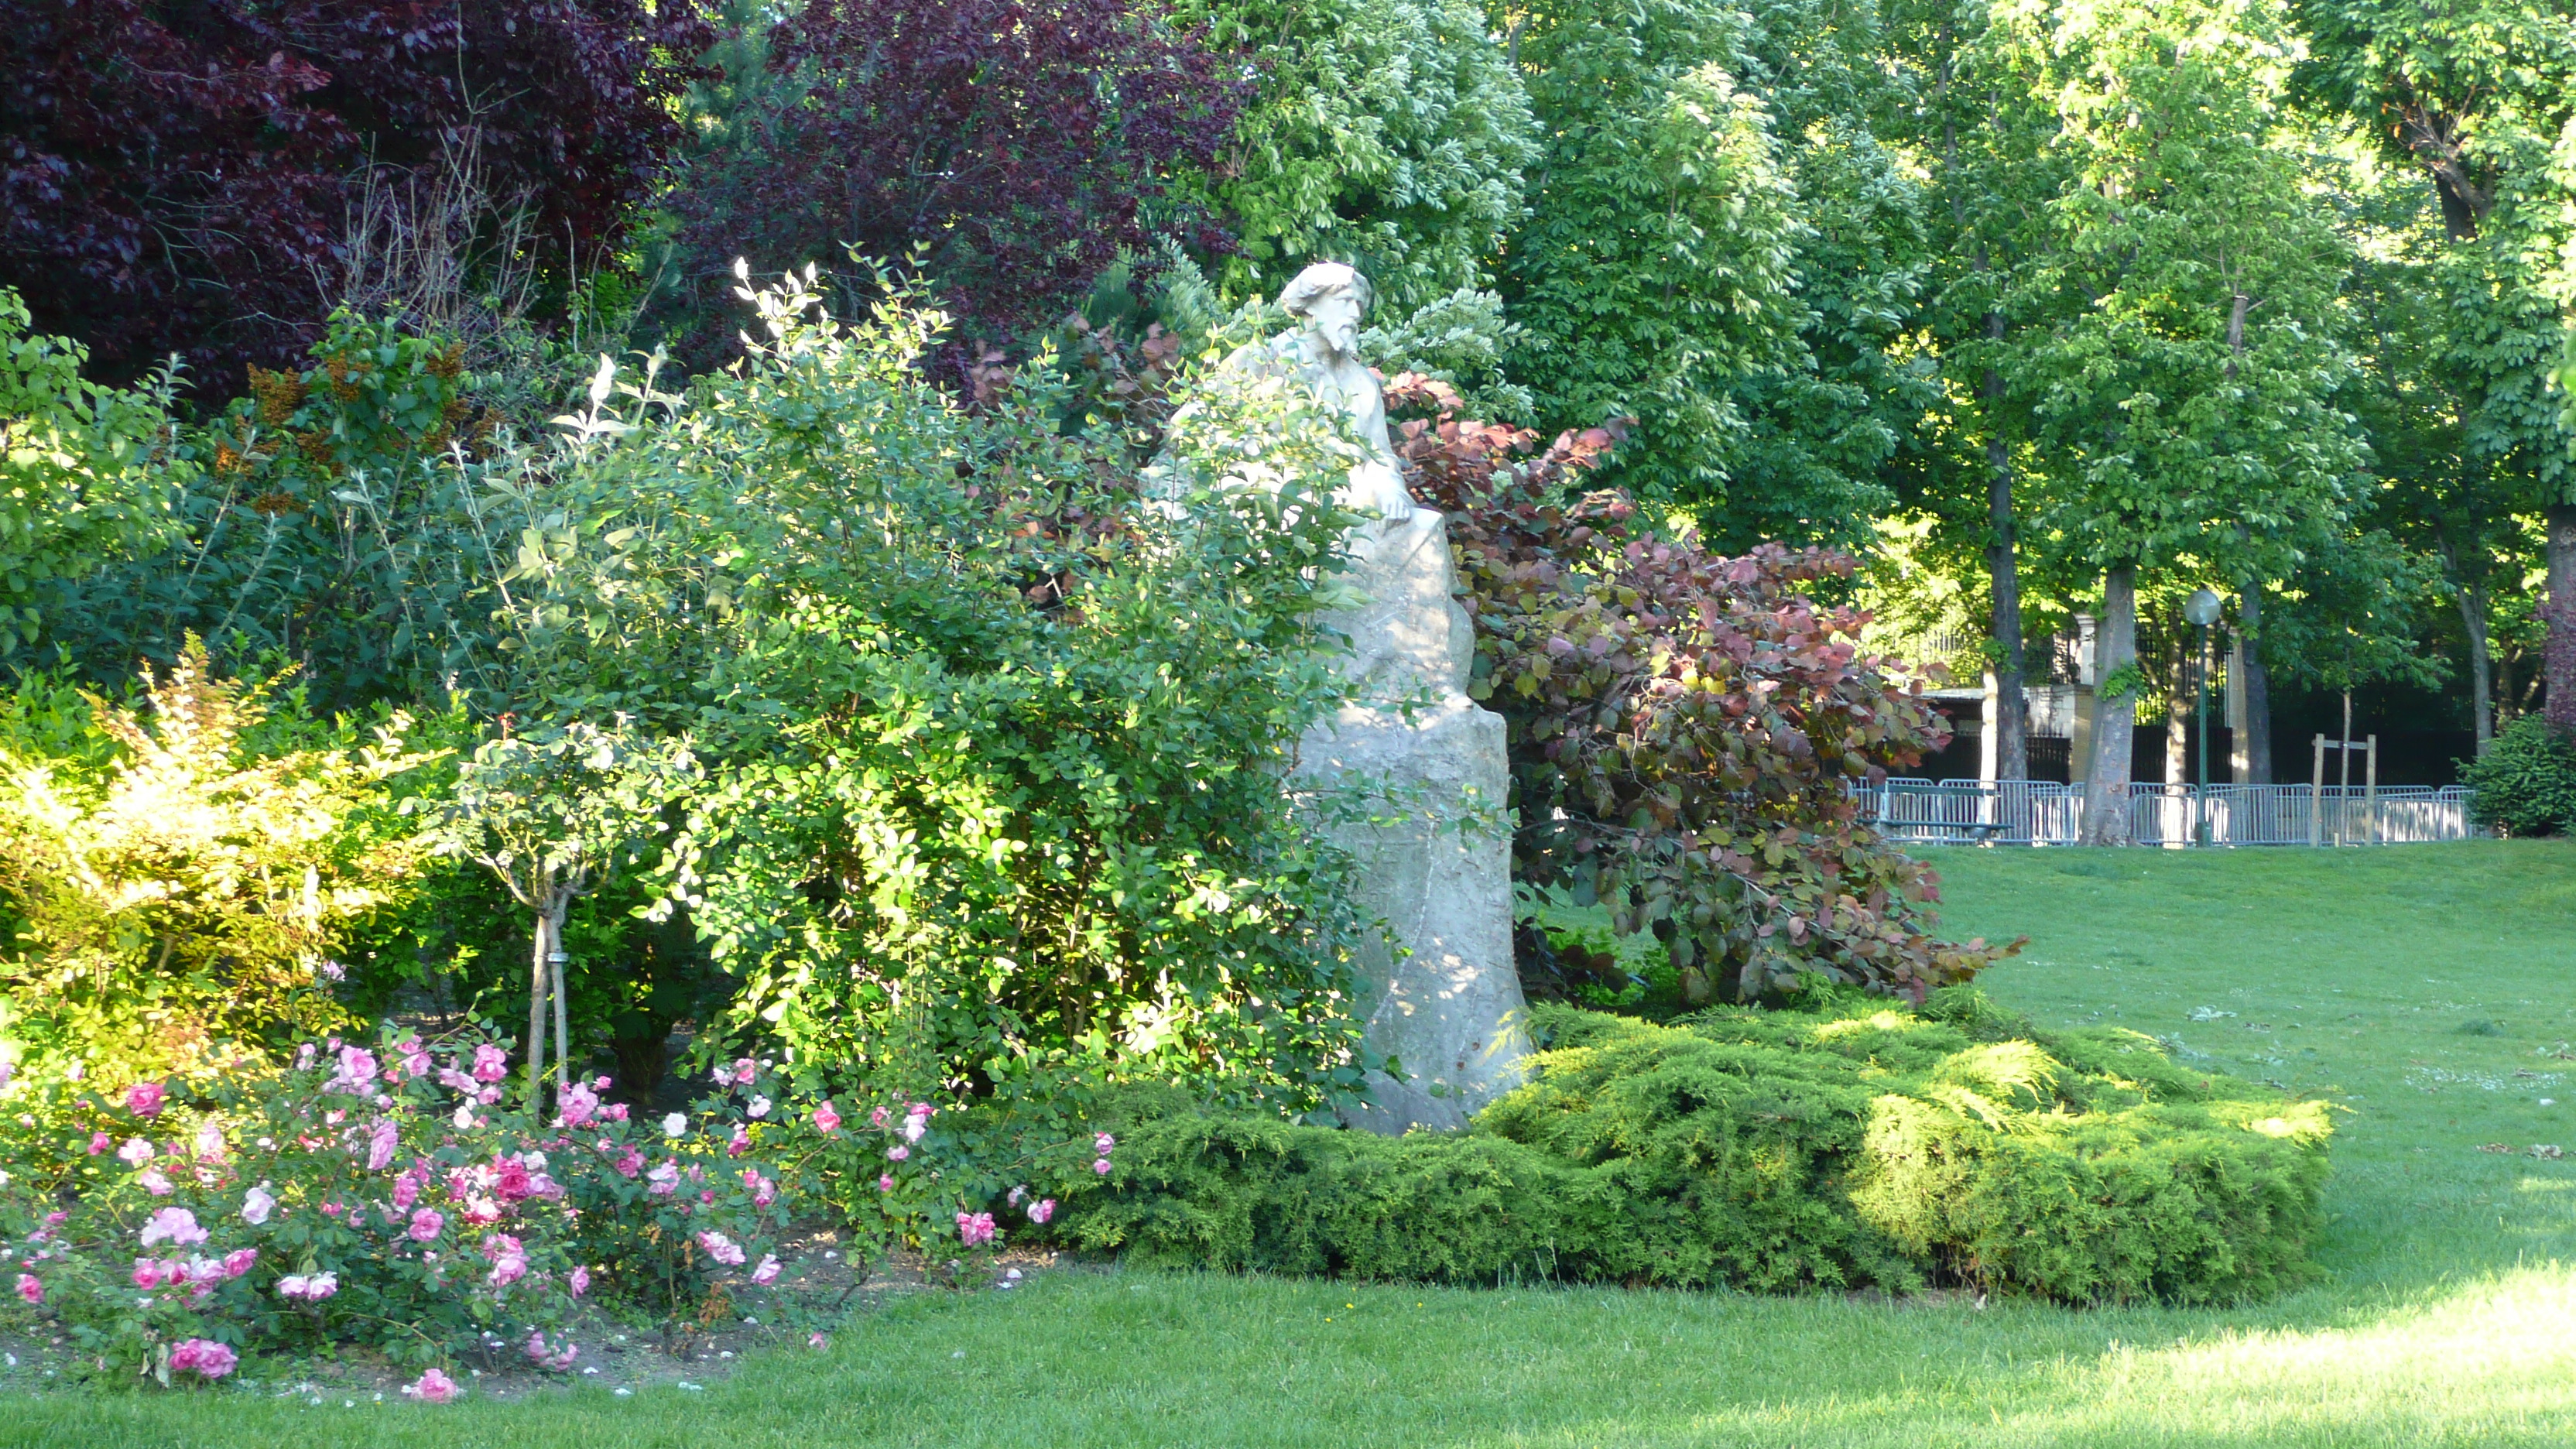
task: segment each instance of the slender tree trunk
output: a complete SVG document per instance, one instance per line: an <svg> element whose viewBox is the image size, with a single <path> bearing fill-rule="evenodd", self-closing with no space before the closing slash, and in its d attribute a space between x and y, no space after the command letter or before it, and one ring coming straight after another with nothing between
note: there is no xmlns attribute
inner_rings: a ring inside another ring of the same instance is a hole
<svg viewBox="0 0 2576 1449"><path fill-rule="evenodd" d="M2560 504L2547 509L2547 586L2544 714L2553 731L2576 734L2576 505Z"/></svg>
<svg viewBox="0 0 2576 1449"><path fill-rule="evenodd" d="M2240 593L2239 618L2241 635L2244 641L2242 678L2244 745L2246 784L2269 785L2274 781L2267 671L2261 657L2263 585L2259 577L2246 584Z"/></svg>
<svg viewBox="0 0 2576 1449"><path fill-rule="evenodd" d="M2098 688L2091 754L2084 794L2080 844L2099 846L2128 844L2132 836L2128 797L2135 718L2136 681L2135 658L2135 565L2125 563L2110 570L2105 581L2104 605L2096 642Z"/></svg>
<svg viewBox="0 0 2576 1449"><path fill-rule="evenodd" d="M526 1050L528 1063L530 1110L539 1110L542 1100L546 1053L545 1029L550 991L548 969L554 914L550 904L535 911L535 920L528 1030Z"/></svg>
<svg viewBox="0 0 2576 1449"><path fill-rule="evenodd" d="M2025 680L2025 653L2018 574L2017 534L2010 452L1998 418L2005 389L1999 371L1989 368L1983 376L1981 389L1987 401L1990 539L1987 552L1991 580L1992 632L1999 656L1995 662L1995 760L1998 779L2025 779L2029 777ZM1989 338L2000 342L2005 328L2000 314L1988 314L1987 327Z"/></svg>
<svg viewBox="0 0 2576 1449"><path fill-rule="evenodd" d="M565 986L561 948L563 922L570 902L568 897L557 900L550 914L548 932L550 948L547 959L553 1006L555 1043L555 1072L558 1100L569 1083L568 1010L568 993Z"/></svg>
<svg viewBox="0 0 2576 1449"><path fill-rule="evenodd" d="M2473 717L2476 756L2481 758L2488 753L2494 729L2492 680L2493 660L2486 622L2487 599L2482 580L2464 578L2459 556L2447 531L2437 526L2435 540L2446 571L2452 580L2468 646L2473 698Z"/></svg>
<svg viewBox="0 0 2576 1449"><path fill-rule="evenodd" d="M2483 581L2460 586L2457 595L2467 639L2472 687L2476 756L2483 758L2490 749L2494 732L2492 674L2493 665L2486 621L2487 602Z"/></svg>
<svg viewBox="0 0 2576 1449"><path fill-rule="evenodd" d="M2177 629L2167 653L2166 670L2167 690L2165 783L2172 784L2189 783L2189 733L2194 696L2190 688L2190 662L2188 658L2187 629Z"/></svg>

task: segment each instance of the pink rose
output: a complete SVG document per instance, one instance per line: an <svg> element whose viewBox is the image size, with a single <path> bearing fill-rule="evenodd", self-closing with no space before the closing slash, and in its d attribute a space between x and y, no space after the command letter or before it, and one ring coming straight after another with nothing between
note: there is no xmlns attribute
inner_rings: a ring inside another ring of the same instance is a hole
<svg viewBox="0 0 2576 1449"><path fill-rule="evenodd" d="M643 1158L637 1149L630 1147L614 1165L616 1170L624 1177L631 1180L637 1177L642 1168Z"/></svg>
<svg viewBox="0 0 2576 1449"><path fill-rule="evenodd" d="M368 1171L382 1171L393 1162L399 1142L398 1129L390 1119L380 1119L371 1132L367 1167Z"/></svg>
<svg viewBox="0 0 2576 1449"><path fill-rule="evenodd" d="M887 1149L886 1158L891 1161L900 1162L907 1160L910 1154L909 1148L899 1143Z"/></svg>
<svg viewBox="0 0 2576 1449"><path fill-rule="evenodd" d="M751 1282L757 1285L766 1286L774 1282L780 1274L781 1266L775 1255L765 1255L751 1275Z"/></svg>
<svg viewBox="0 0 2576 1449"><path fill-rule="evenodd" d="M630 1109L627 1103L613 1103L601 1109L601 1116L606 1120L623 1122L629 1120Z"/></svg>
<svg viewBox="0 0 2576 1449"><path fill-rule="evenodd" d="M568 1128L578 1129L592 1120L599 1108L599 1100L594 1090L581 1083L575 1083L563 1089L559 1101L562 1125Z"/></svg>
<svg viewBox="0 0 2576 1449"><path fill-rule="evenodd" d="M253 1226L264 1225L269 1219L278 1201L264 1182L249 1189L245 1194L244 1204L240 1215L245 1222Z"/></svg>
<svg viewBox="0 0 2576 1449"><path fill-rule="evenodd" d="M894 1179L889 1175L881 1175L878 1181L878 1190L882 1193L891 1192L894 1186Z"/></svg>
<svg viewBox="0 0 2576 1449"><path fill-rule="evenodd" d="M139 1167L152 1160L156 1153L155 1145L147 1139L139 1136L130 1139L118 1149L117 1156L130 1166Z"/></svg>
<svg viewBox="0 0 2576 1449"><path fill-rule="evenodd" d="M733 1128L727 1147L727 1155L737 1157L748 1151L751 1145L751 1140L746 1128L742 1124L736 1123Z"/></svg>
<svg viewBox="0 0 2576 1449"><path fill-rule="evenodd" d="M579 1298L585 1294L589 1285L591 1276L586 1266L575 1266L568 1276L568 1287L572 1297Z"/></svg>
<svg viewBox="0 0 2576 1449"><path fill-rule="evenodd" d="M1044 1199L1031 1206L1028 1210L1028 1216L1033 1223L1043 1224L1048 1221L1055 1211L1056 1203L1054 1199Z"/></svg>
<svg viewBox="0 0 2576 1449"><path fill-rule="evenodd" d="M494 1263L489 1280L497 1287L505 1287L525 1276L528 1266L523 1245L517 1237L494 1233L485 1239L482 1248L484 1255Z"/></svg>
<svg viewBox="0 0 2576 1449"><path fill-rule="evenodd" d="M1106 1157L1094 1160L1093 1169L1097 1175L1106 1175L1112 1171L1112 1164Z"/></svg>
<svg viewBox="0 0 2576 1449"><path fill-rule="evenodd" d="M170 1358L170 1367L175 1371L194 1372L209 1380L220 1378L232 1372L239 1361L233 1349L221 1343L200 1338L190 1338L173 1347Z"/></svg>
<svg viewBox="0 0 2576 1449"><path fill-rule="evenodd" d="M507 1053L496 1044L486 1043L476 1047L471 1075L478 1081L487 1083L501 1081L508 1073Z"/></svg>
<svg viewBox="0 0 2576 1449"><path fill-rule="evenodd" d="M372 1053L353 1046L338 1048L335 1073L324 1085L324 1091L360 1095L369 1095L378 1076L378 1064Z"/></svg>
<svg viewBox="0 0 2576 1449"><path fill-rule="evenodd" d="M256 1264L258 1250L254 1248L241 1248L228 1253L222 1261L222 1273L227 1278L237 1278L245 1274Z"/></svg>
<svg viewBox="0 0 2576 1449"><path fill-rule="evenodd" d="M423 1243L436 1241L445 1226L445 1217L434 1208L422 1207L412 1213L408 1225L407 1234L412 1240Z"/></svg>
<svg viewBox="0 0 2576 1449"><path fill-rule="evenodd" d="M160 1286L162 1280L160 1263L155 1259L139 1257L135 1260L131 1280L137 1288L148 1292Z"/></svg>
<svg viewBox="0 0 2576 1449"><path fill-rule="evenodd" d="M1115 1145L1115 1137L1106 1132L1096 1134L1095 1143L1096 1152L1102 1156L1108 1155L1113 1149Z"/></svg>
<svg viewBox="0 0 2576 1449"><path fill-rule="evenodd" d="M746 1259L745 1250L720 1232L705 1231L698 1234L696 1239L699 1245L713 1261L726 1266L740 1266Z"/></svg>
<svg viewBox="0 0 2576 1449"><path fill-rule="evenodd" d="M452 1400L457 1392L457 1384L437 1368L429 1368L419 1379L403 1388L401 1393L428 1403L444 1404Z"/></svg>
<svg viewBox="0 0 2576 1449"><path fill-rule="evenodd" d="M995 1223L991 1213L978 1213L970 1214L961 1212L956 1215L956 1221L964 1246L973 1247L991 1242L995 1235Z"/></svg>
<svg viewBox="0 0 2576 1449"><path fill-rule="evenodd" d="M94 1132L87 1146L88 1154L92 1156L102 1155L109 1150L111 1140L106 1132Z"/></svg>
<svg viewBox="0 0 2576 1449"><path fill-rule="evenodd" d="M746 1057L735 1062L733 1072L733 1080L740 1085L751 1085L758 1077L758 1064L754 1059Z"/></svg>
<svg viewBox="0 0 2576 1449"><path fill-rule="evenodd" d="M157 1117L164 1107L167 1093L165 1087L160 1082L141 1082L130 1087L125 1096L126 1107L135 1115L147 1119Z"/></svg>
<svg viewBox="0 0 2576 1449"><path fill-rule="evenodd" d="M208 1234L197 1223L192 1212L183 1208L172 1207L158 1210L149 1218L140 1235L141 1244L148 1248L165 1241L184 1247L206 1242Z"/></svg>
<svg viewBox="0 0 2576 1449"><path fill-rule="evenodd" d="M667 1161L646 1174L649 1194L657 1196L669 1196L676 1191L680 1176L679 1168L675 1162Z"/></svg>
<svg viewBox="0 0 2576 1449"><path fill-rule="evenodd" d="M137 1175L136 1182L153 1196L168 1196L173 1190L173 1185L163 1172L156 1166L147 1168Z"/></svg>
<svg viewBox="0 0 2576 1449"><path fill-rule="evenodd" d="M416 1200L423 1183L421 1176L415 1171L408 1170L397 1176L394 1182L392 1205L398 1211L409 1210Z"/></svg>
<svg viewBox="0 0 2576 1449"><path fill-rule="evenodd" d="M41 1305L44 1298L44 1288L40 1279L34 1274L21 1272L16 1281L16 1288L19 1295L28 1305Z"/></svg>
<svg viewBox="0 0 2576 1449"><path fill-rule="evenodd" d="M829 1100L825 1099L814 1109L813 1122L817 1129L827 1135L836 1133L843 1119Z"/></svg>

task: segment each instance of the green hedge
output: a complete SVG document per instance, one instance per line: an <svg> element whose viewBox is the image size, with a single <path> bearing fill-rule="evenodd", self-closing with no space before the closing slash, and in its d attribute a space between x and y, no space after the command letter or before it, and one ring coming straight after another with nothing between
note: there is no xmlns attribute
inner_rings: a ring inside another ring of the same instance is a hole
<svg viewBox="0 0 2576 1449"><path fill-rule="evenodd" d="M2076 1302L2233 1300L2280 1291L2306 1277L2331 1132L2322 1103L2292 1103L2241 1082L2182 1070L2149 1038L2114 1029L2045 1034L1960 988L1915 1011L1864 998L1798 1011L1719 1010L1665 1026L1561 1008L1539 1008L1532 1022L1546 1047L1533 1083L1489 1107L1467 1133L1393 1138L1202 1111L1178 1093L1139 1092L1113 1101L1117 1170L1066 1201L1060 1239L1148 1264L1455 1283L1540 1279L1763 1289L1878 1286L1902 1292L1945 1281Z"/></svg>

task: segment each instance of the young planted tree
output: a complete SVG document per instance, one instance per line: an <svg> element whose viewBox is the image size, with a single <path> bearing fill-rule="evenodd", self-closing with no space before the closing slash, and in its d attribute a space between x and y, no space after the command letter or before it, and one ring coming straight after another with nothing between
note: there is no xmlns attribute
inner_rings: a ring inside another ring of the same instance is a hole
<svg viewBox="0 0 2576 1449"><path fill-rule="evenodd" d="M644 853L668 829L663 812L686 794L698 768L685 742L648 739L622 719L607 729L580 720L488 741L460 766L454 789L445 799L428 805L436 849L484 865L532 916L532 943L526 1056L531 1103L539 1101L548 1055L545 1027L551 1010L556 1085L560 1091L570 1076L569 998L565 988L562 931L571 902L604 884L612 872L640 864Z"/></svg>

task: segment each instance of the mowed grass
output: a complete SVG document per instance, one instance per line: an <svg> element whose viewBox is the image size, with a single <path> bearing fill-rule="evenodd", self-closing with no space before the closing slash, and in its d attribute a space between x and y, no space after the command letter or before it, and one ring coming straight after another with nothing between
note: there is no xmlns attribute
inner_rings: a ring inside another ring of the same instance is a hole
<svg viewBox="0 0 2576 1449"><path fill-rule="evenodd" d="M312 1405L243 1393L58 1395L0 1400L0 1443L77 1446L734 1446L822 1444L1008 1446L1794 1446L1798 1447L2576 1445L2576 1163L2528 1156L2534 1144L2575 1145L2576 1019L2576 846L2480 842L2346 852L1958 851L1943 854L1950 930L2033 938L2025 954L1985 978L1995 996L2047 1023L2112 1022L2163 1037L2225 1069L2342 1103L2321 1282L2285 1300L2233 1309L2076 1311L2019 1304L1903 1306L1842 1299L1518 1288L1447 1290L1111 1272L1061 1272L1014 1293L923 1297L852 1325L828 1350L759 1358L701 1393L660 1386L622 1399L595 1387L525 1403Z"/></svg>

